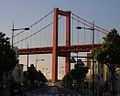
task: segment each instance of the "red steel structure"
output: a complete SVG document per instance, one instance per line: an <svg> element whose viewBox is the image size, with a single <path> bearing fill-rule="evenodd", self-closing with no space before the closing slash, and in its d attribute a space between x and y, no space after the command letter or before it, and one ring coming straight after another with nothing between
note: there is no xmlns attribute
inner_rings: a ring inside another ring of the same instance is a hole
<svg viewBox="0 0 120 96"><path fill-rule="evenodd" d="M92 50L93 46L92 44L87 44L85 45L73 45L69 47L63 46L59 46L57 50L59 54L59 56L63 56L63 53L70 52L70 53L73 52L77 53L78 52L90 52ZM45 47L41 48L25 48L19 49L19 55L35 54L51 54L53 49L53 47ZM94 48L101 46L101 44L94 44Z"/></svg>
<svg viewBox="0 0 120 96"><path fill-rule="evenodd" d="M58 15L61 15L66 17L66 47L70 47L70 26L71 12L69 11L64 11L57 9L59 8L54 8L54 21L53 36L53 42L52 57L52 79L53 83L57 81L57 76L58 62L58 58L59 54L58 49ZM65 56L66 60L65 58L65 64L66 62L65 67L65 75L68 71L69 73L70 67L70 52L67 52L61 55Z"/></svg>
<svg viewBox="0 0 120 96"><path fill-rule="evenodd" d="M100 45L101 44L97 44L91 45L93 44L81 45L72 45L72 46L70 45L71 37L70 39L71 35L70 37L71 29L70 31L71 27L71 12L69 11L64 11L57 9L59 8L54 8L54 19L53 34L53 47L49 47L37 48L33 48L19 49L19 53L20 55L35 54L47 54L52 53L52 83L55 83L57 81L57 77L58 63L58 56L66 57L65 58L65 74L67 74L70 70L70 53L73 52L90 52L88 51L92 50L93 46L95 47L99 47ZM58 16L60 15L65 16L66 18L66 46L58 46Z"/></svg>

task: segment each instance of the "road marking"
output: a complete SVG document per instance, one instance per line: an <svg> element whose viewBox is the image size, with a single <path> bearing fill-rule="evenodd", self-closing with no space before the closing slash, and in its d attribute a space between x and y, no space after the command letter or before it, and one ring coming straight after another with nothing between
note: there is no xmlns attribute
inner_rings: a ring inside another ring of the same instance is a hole
<svg viewBox="0 0 120 96"><path fill-rule="evenodd" d="M26 96L54 96L51 94L47 95L49 94L26 94ZM56 96L65 96L64 94L55 94L57 95L53 95ZM82 96L80 95L72 95L69 94L67 95L66 96Z"/></svg>

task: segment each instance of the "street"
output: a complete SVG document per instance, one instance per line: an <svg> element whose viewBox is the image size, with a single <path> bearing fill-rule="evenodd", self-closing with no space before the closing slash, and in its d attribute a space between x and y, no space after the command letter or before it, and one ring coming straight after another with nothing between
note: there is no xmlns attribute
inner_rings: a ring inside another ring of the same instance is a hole
<svg viewBox="0 0 120 96"><path fill-rule="evenodd" d="M26 96L81 96L81 95L73 91L66 89L58 87L44 87L40 88L29 91L26 92Z"/></svg>

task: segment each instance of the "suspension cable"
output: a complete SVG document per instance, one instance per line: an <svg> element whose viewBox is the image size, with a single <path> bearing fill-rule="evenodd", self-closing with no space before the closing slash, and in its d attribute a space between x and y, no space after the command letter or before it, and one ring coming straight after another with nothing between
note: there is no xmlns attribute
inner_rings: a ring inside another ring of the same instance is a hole
<svg viewBox="0 0 120 96"><path fill-rule="evenodd" d="M25 38L14 43L13 45L17 44L33 36L44 30L46 28L52 25L54 22L52 20L52 22L48 24L44 27L36 32L30 35ZM62 17L58 18L58 19L62 19L60 18Z"/></svg>
<svg viewBox="0 0 120 96"><path fill-rule="evenodd" d="M34 23L27 28L30 28L34 26L44 19L45 18L50 15L53 11L54 10L51 11L46 15ZM15 37L23 33L25 30L24 30L20 32L13 36Z"/></svg>
<svg viewBox="0 0 120 96"><path fill-rule="evenodd" d="M92 23L84 19L82 19L82 18L78 16L73 13L72 14L72 15L78 18L87 23L91 25L94 25ZM96 25L94 26L106 32L108 32L108 31Z"/></svg>
<svg viewBox="0 0 120 96"><path fill-rule="evenodd" d="M86 22L83 22L79 20L74 17L72 17L73 19L79 22L84 25L88 26L88 27L92 28L94 27L90 25L85 23ZM101 30L97 28L93 28L96 30L105 34L108 34L106 32L109 32L107 31L105 32Z"/></svg>
<svg viewBox="0 0 120 96"><path fill-rule="evenodd" d="M81 17L78 16L73 13L71 14L76 17L77 18L78 18L83 21L91 25L94 25L92 23L86 20L81 18ZM95 26L95 27L105 32L108 32L108 31L96 25ZM106 34L107 33L105 33L105 34Z"/></svg>
<svg viewBox="0 0 120 96"><path fill-rule="evenodd" d="M37 34L46 28L53 24L53 22L50 23L38 31L32 34L21 40L16 42L15 44L14 42L14 45L19 43L33 36Z"/></svg>

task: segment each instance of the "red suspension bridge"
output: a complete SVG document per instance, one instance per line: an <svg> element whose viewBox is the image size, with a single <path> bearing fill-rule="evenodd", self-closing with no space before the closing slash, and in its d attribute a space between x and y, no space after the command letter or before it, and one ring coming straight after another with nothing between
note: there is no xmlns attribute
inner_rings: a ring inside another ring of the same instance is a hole
<svg viewBox="0 0 120 96"><path fill-rule="evenodd" d="M81 52L90 52L90 49L91 51L93 47L99 47L102 42L102 39L101 39L106 33L108 31L94 24L95 36L95 41L93 46L92 41L91 43L93 36L92 38L91 32L83 30L80 31L75 28L78 26L82 26L85 28L90 27L88 28L93 28L93 23L90 22L80 17L69 11L67 11L59 10L58 8L54 8L54 10L49 13L42 18L37 21L30 26L29 25L30 31L31 32L27 32L21 31L20 33L16 33L14 36L14 45L19 47L19 55L38 54L52 54L52 82L57 82L58 58L60 56L65 57L65 74L67 74L69 72L70 68L70 61L71 53L74 52L76 53ZM28 46L29 44L29 48Z"/></svg>

